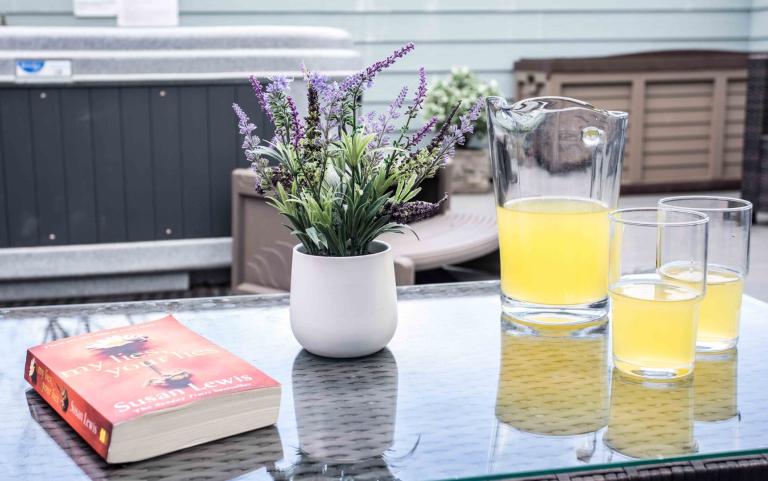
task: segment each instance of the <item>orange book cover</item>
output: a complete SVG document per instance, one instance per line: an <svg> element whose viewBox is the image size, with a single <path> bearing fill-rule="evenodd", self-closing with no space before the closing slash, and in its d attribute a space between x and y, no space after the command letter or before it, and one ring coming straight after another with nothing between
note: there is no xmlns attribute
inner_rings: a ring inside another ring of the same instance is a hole
<svg viewBox="0 0 768 481"><path fill-rule="evenodd" d="M280 386L277 382L245 361L185 327L171 315L155 321L110 329L59 340L30 348L27 353L24 378L100 456L107 459L113 426L153 412L177 408L201 400L248 390Z"/></svg>

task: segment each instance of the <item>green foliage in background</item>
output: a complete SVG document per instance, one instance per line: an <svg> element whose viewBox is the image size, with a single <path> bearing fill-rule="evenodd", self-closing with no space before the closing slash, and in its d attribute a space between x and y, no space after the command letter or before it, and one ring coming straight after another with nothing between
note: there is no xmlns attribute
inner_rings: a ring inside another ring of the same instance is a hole
<svg viewBox="0 0 768 481"><path fill-rule="evenodd" d="M461 106L456 115L464 115L479 99L483 99L488 96L500 96L501 93L495 80L487 82L482 81L466 67L454 68L448 78L438 80L430 86L424 108L424 118L429 119L433 117L437 119L437 129L441 128L457 103L461 102ZM482 140L487 133L487 121L485 116L481 116L475 121L473 134L469 135L464 147L469 144L470 137Z"/></svg>

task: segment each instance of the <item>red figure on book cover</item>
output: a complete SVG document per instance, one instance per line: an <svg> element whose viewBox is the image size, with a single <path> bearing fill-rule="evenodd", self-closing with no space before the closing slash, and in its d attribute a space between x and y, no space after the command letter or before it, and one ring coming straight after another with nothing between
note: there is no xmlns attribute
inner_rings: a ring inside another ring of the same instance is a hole
<svg viewBox="0 0 768 481"><path fill-rule="evenodd" d="M261 388L279 386L277 382L248 363L183 326L171 315L159 320L86 334L33 347L28 350L25 368L25 378L32 386L102 457L106 459L113 426L138 417L217 396Z"/></svg>

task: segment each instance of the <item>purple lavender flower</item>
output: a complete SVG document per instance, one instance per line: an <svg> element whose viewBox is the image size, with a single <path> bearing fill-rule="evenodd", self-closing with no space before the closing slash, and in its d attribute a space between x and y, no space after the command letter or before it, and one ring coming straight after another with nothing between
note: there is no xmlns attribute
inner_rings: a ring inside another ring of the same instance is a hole
<svg viewBox="0 0 768 481"><path fill-rule="evenodd" d="M389 135L394 131L394 127L390 121L392 119L383 114L379 114L377 121L374 127L374 132L378 132L378 137L377 146L388 145L390 140Z"/></svg>
<svg viewBox="0 0 768 481"><path fill-rule="evenodd" d="M239 133L244 136L244 140L242 146L247 160L252 163L256 160L256 155L252 150L260 144L260 139L252 133L257 128L254 124L250 122L249 117L237 103L233 103L232 106L238 118Z"/></svg>
<svg viewBox="0 0 768 481"><path fill-rule="evenodd" d="M459 128L463 134L471 134L474 130L474 122L479 118L481 110L483 106L484 101L481 97L475 103L468 112L463 115L459 118L460 124Z"/></svg>
<svg viewBox="0 0 768 481"><path fill-rule="evenodd" d="M337 118L340 110L338 102L344 94L340 91L338 82L334 81L318 72L308 70L303 63L301 69L305 81L314 88L318 95L319 99L324 111L324 116L328 124L325 126L329 129L333 127L333 119Z"/></svg>
<svg viewBox="0 0 768 481"><path fill-rule="evenodd" d="M304 75L304 80L315 89L321 99L323 99L327 97L329 90L332 90L332 85L327 76L325 76L318 72L314 71L308 71L305 65L302 64L302 71Z"/></svg>
<svg viewBox="0 0 768 481"><path fill-rule="evenodd" d="M343 95L339 83L335 81L331 82L326 80L319 80L314 83L317 87L320 98L323 103L328 106L333 106Z"/></svg>
<svg viewBox="0 0 768 481"><path fill-rule="evenodd" d="M414 201L397 204L388 203L383 210L384 215L389 215L391 221L400 224L407 224L432 217L439 213L441 205L448 196L445 196L436 203L432 203L423 201Z"/></svg>
<svg viewBox="0 0 768 481"><path fill-rule="evenodd" d="M426 73L423 66L419 68L419 83L414 99L414 103L409 109L409 113L415 115L422 107L427 94L427 84Z"/></svg>
<svg viewBox="0 0 768 481"><path fill-rule="evenodd" d="M341 90L338 82L334 81L333 83L328 83L320 96L322 105L323 105L326 111L326 116L329 120L329 129L334 123L334 119L338 119L341 111L340 101L344 96L344 92Z"/></svg>
<svg viewBox="0 0 768 481"><path fill-rule="evenodd" d="M255 94L257 100L262 110L268 117L270 121L274 121L274 116L269 107L268 99L266 94L259 79L255 76L250 76L250 82Z"/></svg>
<svg viewBox="0 0 768 481"><path fill-rule="evenodd" d="M458 128L456 125L452 125L448 130L447 140L444 144L444 151L446 157L453 157L455 153L455 145L464 145L466 139L464 135Z"/></svg>
<svg viewBox="0 0 768 481"><path fill-rule="evenodd" d="M238 119L239 133L243 135L250 135L252 131L256 129L256 126L250 122L249 118L247 115L237 103L233 103L232 107L235 112Z"/></svg>
<svg viewBox="0 0 768 481"><path fill-rule="evenodd" d="M408 91L408 87L404 86L401 90L397 97L393 100L389 107L389 111L388 111L390 119L396 119L400 117L400 111L402 107L406 97Z"/></svg>
<svg viewBox="0 0 768 481"><path fill-rule="evenodd" d="M480 112L483 106L483 98L477 100L467 112L459 117L459 121L458 125L452 125L448 128L446 136L442 143L448 155L453 155L454 145L464 145L474 131L474 122L479 118Z"/></svg>
<svg viewBox="0 0 768 481"><path fill-rule="evenodd" d="M390 133L394 130L394 126L388 121L392 118L388 118L386 114L378 114L378 124L377 126L382 133Z"/></svg>
<svg viewBox="0 0 768 481"><path fill-rule="evenodd" d="M280 92L284 93L289 89L289 85L293 80L285 76L273 76L269 78L270 82L266 88L266 93L271 94Z"/></svg>
<svg viewBox="0 0 768 481"><path fill-rule="evenodd" d="M447 145L450 151L452 145L464 145L466 141L466 138L462 129L461 129L456 125L451 125L448 130L447 138L449 141Z"/></svg>
<svg viewBox="0 0 768 481"><path fill-rule="evenodd" d="M434 128L438 121L437 117L433 116L431 119L415 132L413 136L409 139L406 148L417 146L425 138L426 134Z"/></svg>
<svg viewBox="0 0 768 481"><path fill-rule="evenodd" d="M375 132L376 111L370 111L365 114L361 116L360 121L361 125L365 128L365 133L371 133Z"/></svg>
<svg viewBox="0 0 768 481"><path fill-rule="evenodd" d="M402 47L394 51L391 55L384 59L376 62L369 66L365 69L345 79L340 86L341 92L350 92L356 90L363 85L370 87L375 77L378 73L394 64L398 60L406 55L416 47L411 41Z"/></svg>
<svg viewBox="0 0 768 481"><path fill-rule="evenodd" d="M292 97L288 96L287 95L286 99L290 112L291 127L292 133L292 142L294 147L298 147L299 141L303 138L304 134L304 130L302 121L301 121L297 107Z"/></svg>
<svg viewBox="0 0 768 481"><path fill-rule="evenodd" d="M389 144L390 139L388 135L394 131L394 126L390 123L391 118L387 114L370 111L360 117L360 123L363 127L366 134L375 134L377 140L369 144L369 148L377 148Z"/></svg>

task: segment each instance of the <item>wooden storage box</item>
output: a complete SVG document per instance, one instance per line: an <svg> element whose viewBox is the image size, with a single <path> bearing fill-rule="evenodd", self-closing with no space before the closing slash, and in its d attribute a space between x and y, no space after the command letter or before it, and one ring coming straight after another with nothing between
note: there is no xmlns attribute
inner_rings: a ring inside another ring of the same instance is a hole
<svg viewBox="0 0 768 481"><path fill-rule="evenodd" d="M743 53L714 51L672 51L594 58L552 59L521 59L514 66L518 98L541 96L564 96L580 99L609 110L621 110L629 113L629 128L622 179L624 191L673 190L734 188L741 182L746 97L747 55Z"/></svg>

